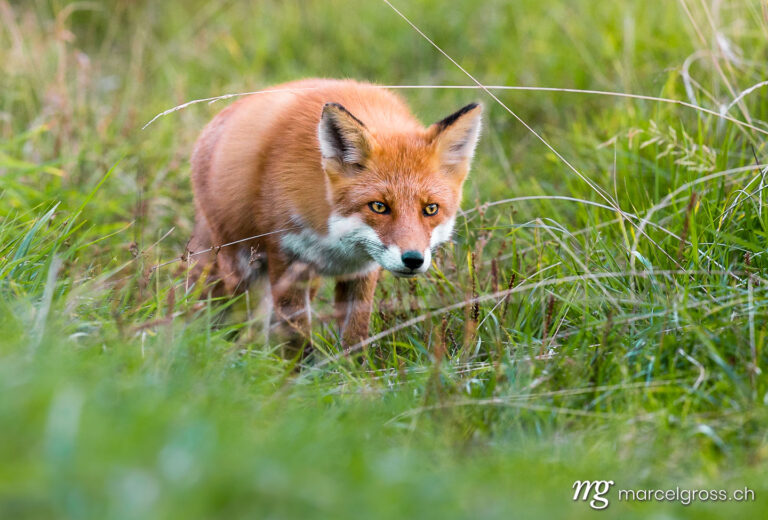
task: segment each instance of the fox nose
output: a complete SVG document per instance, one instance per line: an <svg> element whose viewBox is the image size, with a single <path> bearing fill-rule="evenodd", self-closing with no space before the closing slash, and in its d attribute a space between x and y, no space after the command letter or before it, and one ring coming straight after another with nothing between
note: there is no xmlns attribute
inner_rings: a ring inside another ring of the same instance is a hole
<svg viewBox="0 0 768 520"><path fill-rule="evenodd" d="M413 250L409 250L404 252L401 257L403 264L407 267L412 270L416 270L422 266L424 262L424 258L421 252Z"/></svg>

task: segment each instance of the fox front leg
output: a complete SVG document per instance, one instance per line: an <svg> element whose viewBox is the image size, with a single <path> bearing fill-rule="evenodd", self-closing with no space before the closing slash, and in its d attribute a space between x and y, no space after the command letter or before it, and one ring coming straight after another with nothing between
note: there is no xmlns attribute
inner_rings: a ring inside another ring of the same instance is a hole
<svg viewBox="0 0 768 520"><path fill-rule="evenodd" d="M343 349L347 352L352 347L368 338L370 319L375 291L380 271L377 269L364 275L348 279L341 279L337 281L335 289L335 313L340 325Z"/></svg>
<svg viewBox="0 0 768 520"><path fill-rule="evenodd" d="M312 270L308 265L299 263L287 263L273 256L268 259L268 266L271 296L273 305L270 329L270 336L275 337L278 342L285 344L284 355L288 357L293 357L299 354L306 356L311 348L310 332L311 328L311 317L310 302L314 294Z"/></svg>

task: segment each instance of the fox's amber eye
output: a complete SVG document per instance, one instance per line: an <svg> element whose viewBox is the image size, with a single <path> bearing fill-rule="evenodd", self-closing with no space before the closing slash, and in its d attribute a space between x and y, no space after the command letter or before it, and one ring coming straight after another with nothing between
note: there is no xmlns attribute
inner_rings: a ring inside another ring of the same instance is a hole
<svg viewBox="0 0 768 520"><path fill-rule="evenodd" d="M373 201L368 204L369 208L374 212L378 214L386 214L390 212L389 207L385 204L381 202L377 201Z"/></svg>
<svg viewBox="0 0 768 520"><path fill-rule="evenodd" d="M439 208L438 204L434 203L430 204L429 204L424 207L423 212L426 216L433 216L437 214Z"/></svg>

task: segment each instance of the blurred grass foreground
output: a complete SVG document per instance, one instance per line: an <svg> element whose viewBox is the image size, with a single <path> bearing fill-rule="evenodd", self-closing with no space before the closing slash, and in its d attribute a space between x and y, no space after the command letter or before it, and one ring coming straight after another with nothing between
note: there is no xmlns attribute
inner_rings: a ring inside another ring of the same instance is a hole
<svg viewBox="0 0 768 520"><path fill-rule="evenodd" d="M587 501L573 500L574 480L613 480L606 518L765 518L768 514L767 360L768 164L768 4L763 0L596 1L402 1L392 4L482 84L536 88L492 91L499 102L478 89L399 89L417 114L427 124L474 99L486 102L485 127L454 242L441 250L428 277L411 281L382 277L371 330L380 337L357 360L339 356L327 285L319 294L313 336L323 354L299 367L262 341L259 290L229 302L202 301L175 262L183 253L194 219L187 158L197 133L228 101L194 104L141 127L158 113L191 100L254 90L301 77L349 77L391 85L473 86L472 81L381 0L144 1L0 0L0 518L582 518L595 513ZM617 489L744 489L754 490L754 500L620 501ZM514 117L509 109L539 134L549 147Z"/></svg>

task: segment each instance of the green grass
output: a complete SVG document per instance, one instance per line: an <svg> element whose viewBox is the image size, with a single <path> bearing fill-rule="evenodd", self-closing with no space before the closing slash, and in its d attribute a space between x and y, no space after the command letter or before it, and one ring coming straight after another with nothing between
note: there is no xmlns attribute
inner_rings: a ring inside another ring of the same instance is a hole
<svg viewBox="0 0 768 520"><path fill-rule="evenodd" d="M454 243L442 249L429 276L412 282L382 277L371 331L381 336L354 360L339 356L328 283L317 299L314 336L323 353L299 370L262 341L258 291L225 304L201 300L175 264L152 268L181 256L194 220L187 159L198 131L227 101L190 106L141 129L155 114L188 100L250 90L305 76L352 77L393 85L469 85L473 83L381 1L126 1L70 3L63 0L0 4L0 518L578 518L596 515L585 502L572 502L574 480L615 480L604 516L619 518L759 518L768 513L768 358L768 252L767 170L766 133L676 104L568 92L494 91L498 98L535 129L590 182L581 178L491 98L477 90L400 90L425 123L478 98L487 106L485 128ZM768 10L759 0L708 2L535 2L445 2L427 0L394 4L482 83L628 92L682 101L718 112L741 92L767 78ZM753 488L756 501L715 503L619 502L617 489L734 489ZM768 132L767 90L759 86L727 114ZM688 86L680 71L691 55Z"/></svg>

